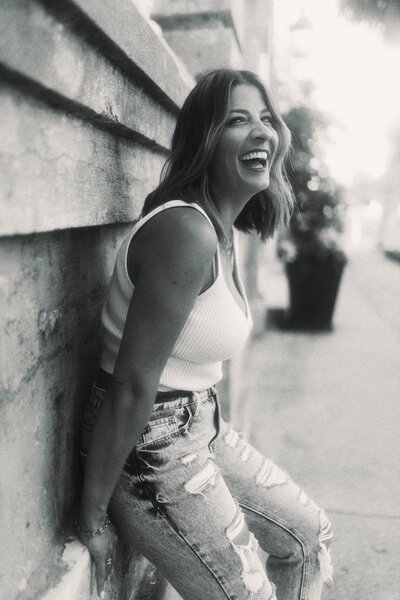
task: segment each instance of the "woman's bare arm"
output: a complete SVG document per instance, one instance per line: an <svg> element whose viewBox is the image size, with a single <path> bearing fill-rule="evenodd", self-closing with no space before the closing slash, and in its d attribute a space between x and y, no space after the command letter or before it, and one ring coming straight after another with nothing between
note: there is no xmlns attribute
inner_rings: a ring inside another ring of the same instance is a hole
<svg viewBox="0 0 400 600"><path fill-rule="evenodd" d="M109 501L126 459L150 417L161 373L174 345L209 274L217 243L216 235L210 225L198 211L179 208L167 211L156 216L140 231L141 235L135 247L135 289L128 313L111 387L107 393L94 430L86 465L80 517L81 528L95 530L103 524Z"/></svg>

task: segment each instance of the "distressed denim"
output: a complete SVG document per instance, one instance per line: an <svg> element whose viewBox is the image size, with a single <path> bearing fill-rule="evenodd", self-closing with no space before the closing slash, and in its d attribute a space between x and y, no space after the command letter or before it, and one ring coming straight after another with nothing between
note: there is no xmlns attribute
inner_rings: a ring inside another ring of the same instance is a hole
<svg viewBox="0 0 400 600"><path fill-rule="evenodd" d="M325 514L284 472L245 441L242 436L221 418L216 391L212 388L202 392L184 393L183 397L155 404L151 419L128 458L109 505L110 517L116 526L120 537L145 556L162 571L184 600L318 600L321 596L323 583L331 580L332 570L328 548L329 541L332 536L330 523ZM86 454L97 412L106 392L94 386L83 419L81 453Z"/></svg>

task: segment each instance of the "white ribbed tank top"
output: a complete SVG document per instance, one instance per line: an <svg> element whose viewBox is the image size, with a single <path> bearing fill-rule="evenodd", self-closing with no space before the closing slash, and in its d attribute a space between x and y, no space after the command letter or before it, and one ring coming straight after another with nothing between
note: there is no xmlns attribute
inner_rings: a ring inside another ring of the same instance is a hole
<svg viewBox="0 0 400 600"><path fill-rule="evenodd" d="M170 356L162 372L158 389L162 391L173 389L196 391L204 390L218 382L222 376L222 362L231 358L241 349L252 327L252 321L247 300L237 267L238 262L234 239L234 262L235 274L246 308L246 313L239 307L225 281L218 247L216 255L216 277L212 285L197 297L190 315L177 340ZM212 225L207 213L198 205L178 200L173 200L159 206L137 222L117 253L116 262L101 317L102 340L101 367L109 373L113 373L129 306L134 290L134 286L129 277L127 267L127 253L130 242L135 234L147 221L160 212L176 206L185 206L199 210Z"/></svg>

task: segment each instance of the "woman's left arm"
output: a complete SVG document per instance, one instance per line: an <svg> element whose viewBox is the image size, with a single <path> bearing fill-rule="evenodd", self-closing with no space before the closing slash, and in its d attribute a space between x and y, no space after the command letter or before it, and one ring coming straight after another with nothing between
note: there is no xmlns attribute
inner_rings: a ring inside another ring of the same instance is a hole
<svg viewBox="0 0 400 600"><path fill-rule="evenodd" d="M198 211L185 209L175 209L148 226L135 249L139 257L134 291L128 312L111 386L104 399L93 433L85 468L85 474L79 523L82 530L100 530L103 524L109 501L128 455L150 417L162 370L187 319L199 292L209 274L216 248L216 236L210 225ZM98 588L101 592L107 572L105 565L109 552L113 553L115 541L111 531L107 530L106 535L82 537L82 541L88 546L95 560L98 577Z"/></svg>

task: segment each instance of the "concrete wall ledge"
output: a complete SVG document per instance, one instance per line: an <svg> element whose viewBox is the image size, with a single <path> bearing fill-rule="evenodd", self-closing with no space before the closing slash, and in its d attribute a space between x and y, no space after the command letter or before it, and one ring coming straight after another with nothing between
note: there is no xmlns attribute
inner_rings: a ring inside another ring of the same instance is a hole
<svg viewBox="0 0 400 600"><path fill-rule="evenodd" d="M183 64L173 53L147 20L144 12L135 4L134 0L104 0L100 3L96 0L74 0L73 4L83 12L97 27L106 36L116 44L133 63L139 66L144 77L155 83L163 93L174 102L176 106L180 107L186 96L186 91L182 89L182 79L186 80L187 86L191 87L192 81ZM64 0L41 0L52 7L59 6L63 10L65 5L69 3Z"/></svg>
<svg viewBox="0 0 400 600"><path fill-rule="evenodd" d="M152 11L152 18L162 27L163 31L168 31L180 29L208 28L222 26L233 30L237 42L240 47L243 42L243 25L242 21L243 13L243 0L172 0L155 0Z"/></svg>
<svg viewBox="0 0 400 600"><path fill-rule="evenodd" d="M1 125L0 170L1 176L0 199L3 209L0 221L0 235L9 236L133 221L137 218L145 197L157 185L161 168L167 156L179 108L194 82L145 15L132 0L105 0L100 3L87 0L4 0L0 5L0 78L0 110L5 117Z"/></svg>
<svg viewBox="0 0 400 600"><path fill-rule="evenodd" d="M8 236L101 225L130 222L137 218L146 196L157 184L161 168L165 160L165 155L146 145L140 144L96 127L91 122L51 109L44 102L38 102L11 86L4 86L0 93L0 112L8 117L2 121L2 141L0 153L0 172L1 176L0 197L3 209L0 218L0 235Z"/></svg>
<svg viewBox="0 0 400 600"><path fill-rule="evenodd" d="M34 572L29 582L21 581L19 600L98 600L94 566L87 548L75 537L71 535L63 545L58 547L52 561L45 561L45 569ZM131 600L140 600L148 597L148 589L151 589L151 600L160 600L165 597L165 592L167 588L171 591L170 587L151 564L143 557L130 553L131 573L127 576L121 567L122 562L127 563L126 557L118 561L105 585L105 592L107 600L120 600L125 597Z"/></svg>
<svg viewBox="0 0 400 600"><path fill-rule="evenodd" d="M81 81L81 72L74 69L77 61L67 55L73 50L72 44L62 43L62 57L54 43L51 52L47 48L49 61L43 61L43 44L48 42L55 36L55 41L62 42L67 29L88 44L97 49L115 66L120 67L149 90L159 102L176 112L183 102L193 82L185 68L147 19L144 13L135 5L134 0L104 0L100 3L90 0L37 0L33 2L26 0L5 0L0 7L0 30L2 41L0 48L0 61L6 66L60 93L65 93L65 82L62 77L57 77L57 62L66 61L70 69L70 75L75 74L75 83L70 76L68 83L74 92ZM21 39L21 29L29 39L33 34L35 44L30 53L22 52ZM70 90L65 96L71 97Z"/></svg>
<svg viewBox="0 0 400 600"><path fill-rule="evenodd" d="M77 539L71 538L65 545L61 560L64 567L65 571L58 580L53 582L51 586L41 595L41 600L85 600L92 597L91 589L90 556L88 551Z"/></svg>
<svg viewBox="0 0 400 600"><path fill-rule="evenodd" d="M134 131L153 143L169 149L170 137L178 110L193 83L191 78L162 39L158 36L131 0L125 10L121 10L128 2L121 2L121 6L113 7L111 1L96 4L100 16L96 15L90 2L62 2L62 15L59 1L29 3L25 0L7 1L0 6L0 62L5 75L10 79L26 80L26 87L37 93L42 87L42 96L46 99L46 91L58 95L52 101L62 105L62 97L67 111L86 113L92 117L97 116L97 122ZM108 10L108 21L113 23L113 28L120 34L116 40L108 39L104 29ZM26 53L21 43L21 33L32 51ZM76 4L82 4L89 14L79 11ZM148 64L152 64L152 69L144 74ZM49 60L43 61L43 55L49 56ZM127 29L124 37L121 33Z"/></svg>

